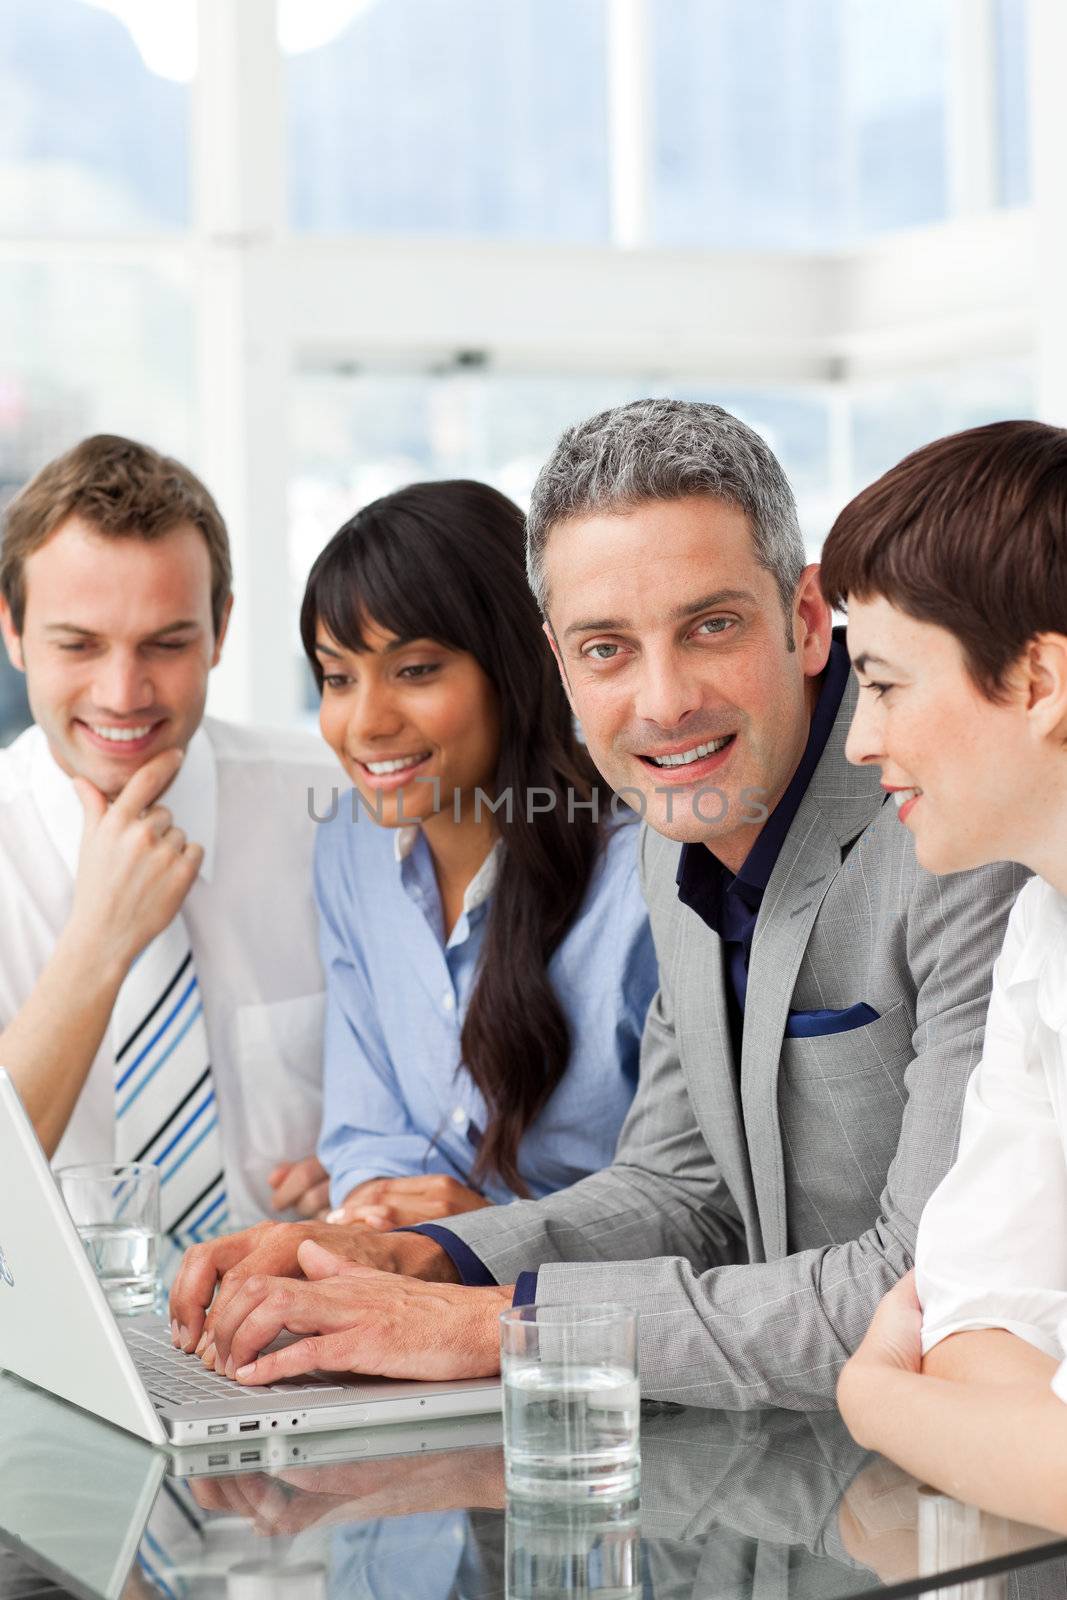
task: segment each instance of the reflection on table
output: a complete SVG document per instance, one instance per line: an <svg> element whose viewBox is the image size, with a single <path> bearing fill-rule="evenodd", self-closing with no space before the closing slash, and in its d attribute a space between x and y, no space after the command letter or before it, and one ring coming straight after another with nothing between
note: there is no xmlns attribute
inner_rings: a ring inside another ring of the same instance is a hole
<svg viewBox="0 0 1067 1600"><path fill-rule="evenodd" d="M222 1600L564 1600L842 1600L891 1586L915 1593L949 1589L946 1600L1062 1600L1067 1591L1064 1541L932 1494L888 1463L859 1450L835 1415L770 1412L738 1415L654 1407L643 1416L641 1498L589 1505L506 1503L498 1418L482 1418L279 1440L254 1463L230 1459L225 1470L209 1470L207 1456L171 1457L4 1375L0 1380L0 1530L19 1555L0 1560L0 1600L68 1592L103 1600L203 1597Z"/></svg>

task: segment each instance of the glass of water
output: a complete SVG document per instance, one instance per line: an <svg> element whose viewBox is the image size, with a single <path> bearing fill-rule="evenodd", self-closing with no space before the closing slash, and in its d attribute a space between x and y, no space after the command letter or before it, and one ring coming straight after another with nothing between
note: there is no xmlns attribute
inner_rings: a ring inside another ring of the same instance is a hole
<svg viewBox="0 0 1067 1600"><path fill-rule="evenodd" d="M160 1223L159 1171L155 1165L140 1163L114 1164L103 1163L62 1167L56 1174L61 1194L114 1314L128 1315L154 1309L158 1291L158 1239Z"/></svg>
<svg viewBox="0 0 1067 1600"><path fill-rule="evenodd" d="M639 1480L639 1428L640 1396L637 1362L637 1314L614 1303L582 1306L537 1305L513 1308L501 1314L501 1355L504 1401L504 1439L506 1482L508 1491L525 1497L553 1499L615 1497L635 1489Z"/></svg>

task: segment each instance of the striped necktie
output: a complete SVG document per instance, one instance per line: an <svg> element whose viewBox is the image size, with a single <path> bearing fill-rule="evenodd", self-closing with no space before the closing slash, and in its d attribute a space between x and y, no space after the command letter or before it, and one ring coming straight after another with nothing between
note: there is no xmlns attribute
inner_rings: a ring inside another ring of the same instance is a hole
<svg viewBox="0 0 1067 1600"><path fill-rule="evenodd" d="M121 986L113 1013L112 1028L117 1047L115 1059L116 1160L153 1162L160 1169L161 1227L180 1247L216 1233L228 1219L217 1109L200 993L185 923L180 913L140 955Z"/></svg>

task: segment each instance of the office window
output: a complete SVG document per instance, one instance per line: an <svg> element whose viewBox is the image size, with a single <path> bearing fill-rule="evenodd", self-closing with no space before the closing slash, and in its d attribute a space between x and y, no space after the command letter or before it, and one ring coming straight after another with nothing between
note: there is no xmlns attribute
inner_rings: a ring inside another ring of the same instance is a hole
<svg viewBox="0 0 1067 1600"><path fill-rule="evenodd" d="M301 50L306 33L299 6L282 15L288 101L291 219L298 230L441 234L582 241L605 239L609 228L605 74L605 0L353 0L332 13L350 19L325 42Z"/></svg>
<svg viewBox="0 0 1067 1600"><path fill-rule="evenodd" d="M155 6L129 0L25 0L0 7L0 233L91 233L178 229L188 223L189 86L162 73L191 73L195 50L193 9L188 0L170 0Z"/></svg>
<svg viewBox="0 0 1067 1600"><path fill-rule="evenodd" d="M1000 197L1003 204L1009 206L1026 205L1031 199L1027 80L1026 0L996 0L998 75L997 81L1000 184Z"/></svg>
<svg viewBox="0 0 1067 1600"><path fill-rule="evenodd" d="M652 155L652 234L656 244L724 248L806 249L832 247L877 232L939 220L946 210L945 137L946 48L944 0L753 0L665 0L650 7L650 63L654 135Z"/></svg>
<svg viewBox="0 0 1067 1600"><path fill-rule="evenodd" d="M184 272L44 260L33 264L0 263L0 486L17 487L45 461L86 434L99 431L126 433L186 459L191 455L193 440L193 335L191 306Z"/></svg>
<svg viewBox="0 0 1067 1600"><path fill-rule="evenodd" d="M601 410L649 394L668 394L718 403L742 417L768 440L782 461L796 490L806 533L817 542L824 531L830 470L829 407L824 391L738 389L686 379L665 382L663 377L531 375L457 371L449 374L373 372L304 374L296 381L293 412L294 474L290 490L291 564L294 598L300 594L313 558L336 529L364 503L417 479L468 476L487 480L525 508L538 471L565 428Z"/></svg>
<svg viewBox="0 0 1067 1600"><path fill-rule="evenodd" d="M1021 359L962 364L951 369L855 387L851 394L852 462L855 491L870 482L912 450L936 438L988 422L1032 416L1036 399L1032 363Z"/></svg>

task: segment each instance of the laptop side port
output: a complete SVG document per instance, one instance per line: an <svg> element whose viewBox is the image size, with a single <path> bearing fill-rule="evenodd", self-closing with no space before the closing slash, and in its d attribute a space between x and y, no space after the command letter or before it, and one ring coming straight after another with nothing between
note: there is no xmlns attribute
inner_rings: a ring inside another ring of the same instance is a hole
<svg viewBox="0 0 1067 1600"><path fill-rule="evenodd" d="M230 1460L230 1453L227 1451L219 1453L209 1453L207 1460L207 1464L209 1468L224 1466L228 1465Z"/></svg>
<svg viewBox="0 0 1067 1600"><path fill-rule="evenodd" d="M249 1450L240 1452L239 1459L240 1463L258 1463L262 1457L262 1452L259 1450Z"/></svg>
<svg viewBox="0 0 1067 1600"><path fill-rule="evenodd" d="M228 1423L222 1423L218 1424L208 1424L207 1433L209 1437L225 1434L228 1428Z"/></svg>
<svg viewBox="0 0 1067 1600"><path fill-rule="evenodd" d="M258 1420L253 1421L239 1422L239 1432L244 1433L260 1430L261 1422Z"/></svg>

